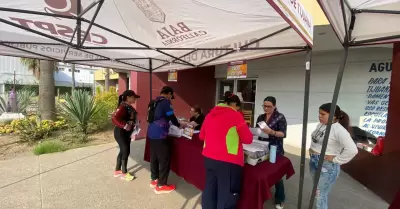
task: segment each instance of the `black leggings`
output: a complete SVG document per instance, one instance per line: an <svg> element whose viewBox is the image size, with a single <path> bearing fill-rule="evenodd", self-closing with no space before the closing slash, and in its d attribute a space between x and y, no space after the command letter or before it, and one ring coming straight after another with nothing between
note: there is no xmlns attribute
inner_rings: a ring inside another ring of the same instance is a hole
<svg viewBox="0 0 400 209"><path fill-rule="evenodd" d="M114 135L115 139L119 145L120 151L117 157L116 171L121 170L121 166L122 168L122 173L127 173L127 168L128 158L130 154L130 147L131 141L130 136L130 132L127 131L118 127L115 127L114 131Z"/></svg>

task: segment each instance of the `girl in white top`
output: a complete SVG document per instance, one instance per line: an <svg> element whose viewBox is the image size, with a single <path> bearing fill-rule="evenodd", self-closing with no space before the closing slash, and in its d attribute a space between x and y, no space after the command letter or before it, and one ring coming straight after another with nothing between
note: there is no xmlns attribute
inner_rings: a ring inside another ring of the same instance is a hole
<svg viewBox="0 0 400 209"><path fill-rule="evenodd" d="M339 106L336 106L336 108L332 126L330 131L326 153L318 185L315 204L317 209L328 209L328 195L330 190L340 173L340 165L347 163L359 152L348 130L350 129L349 124L350 124L348 115L344 112L340 110ZM327 103L320 106L319 111L319 117L320 123L312 134L312 140L309 152L310 152L310 172L313 178L318 167L318 163L320 156L323 141L328 121L331 103Z"/></svg>

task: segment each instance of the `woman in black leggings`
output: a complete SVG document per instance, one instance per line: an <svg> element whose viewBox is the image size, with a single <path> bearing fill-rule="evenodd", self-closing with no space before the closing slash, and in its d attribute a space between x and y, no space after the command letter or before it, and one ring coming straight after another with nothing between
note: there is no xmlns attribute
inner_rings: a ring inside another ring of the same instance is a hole
<svg viewBox="0 0 400 209"><path fill-rule="evenodd" d="M119 96L118 108L112 117L112 121L115 126L114 132L114 136L119 146L120 151L117 157L117 161L116 168L114 173L114 177L120 177L126 181L130 181L134 179L134 176L127 172L127 167L128 159L130 152L131 135L133 131L137 118L137 112L132 106L140 96L131 90L127 90Z"/></svg>

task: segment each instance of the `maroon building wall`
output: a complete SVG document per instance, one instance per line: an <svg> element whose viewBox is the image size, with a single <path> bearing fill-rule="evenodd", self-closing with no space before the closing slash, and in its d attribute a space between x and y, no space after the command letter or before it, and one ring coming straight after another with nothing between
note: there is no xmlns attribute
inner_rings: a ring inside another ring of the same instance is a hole
<svg viewBox="0 0 400 209"><path fill-rule="evenodd" d="M349 163L343 166L343 170L375 193L389 203L391 203L400 188L400 165L399 161L400 157L400 143L399 130L398 132L400 121L400 43L394 44L393 53L392 68L390 92L387 127L384 145L384 152L382 156L374 156L370 153L363 150L359 150L359 154Z"/></svg>
<svg viewBox="0 0 400 209"><path fill-rule="evenodd" d="M194 105L200 105L206 113L214 107L215 103L216 82L215 77L215 69L214 65L209 67L206 67L194 69L178 71L178 82L168 82L168 73L154 73L152 77L152 91L153 99L158 96L162 87L166 85L171 86L174 90L176 99L172 101L176 116L179 116L188 118L189 116L190 107ZM141 125L142 131L139 137L144 137L147 130L146 116L147 112L147 106L150 100L150 88L149 84L150 82L149 73L135 72L131 72L130 78L131 80L131 89L138 93L141 97L137 103L136 108L139 114L139 120L141 120Z"/></svg>
<svg viewBox="0 0 400 209"><path fill-rule="evenodd" d="M119 73L118 84L118 94L122 94L126 89L127 91L126 87L128 86L127 83L128 82L127 78L127 74L125 73Z"/></svg>

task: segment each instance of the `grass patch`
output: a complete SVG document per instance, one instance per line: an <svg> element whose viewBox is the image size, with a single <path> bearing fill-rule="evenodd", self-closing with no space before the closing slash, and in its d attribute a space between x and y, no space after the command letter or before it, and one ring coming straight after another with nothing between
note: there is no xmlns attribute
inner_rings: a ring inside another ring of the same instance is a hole
<svg viewBox="0 0 400 209"><path fill-rule="evenodd" d="M69 148L65 143L59 140L53 140L49 141L45 141L41 143L36 145L33 150L33 152L35 155L39 155L51 153L60 152L68 150Z"/></svg>

